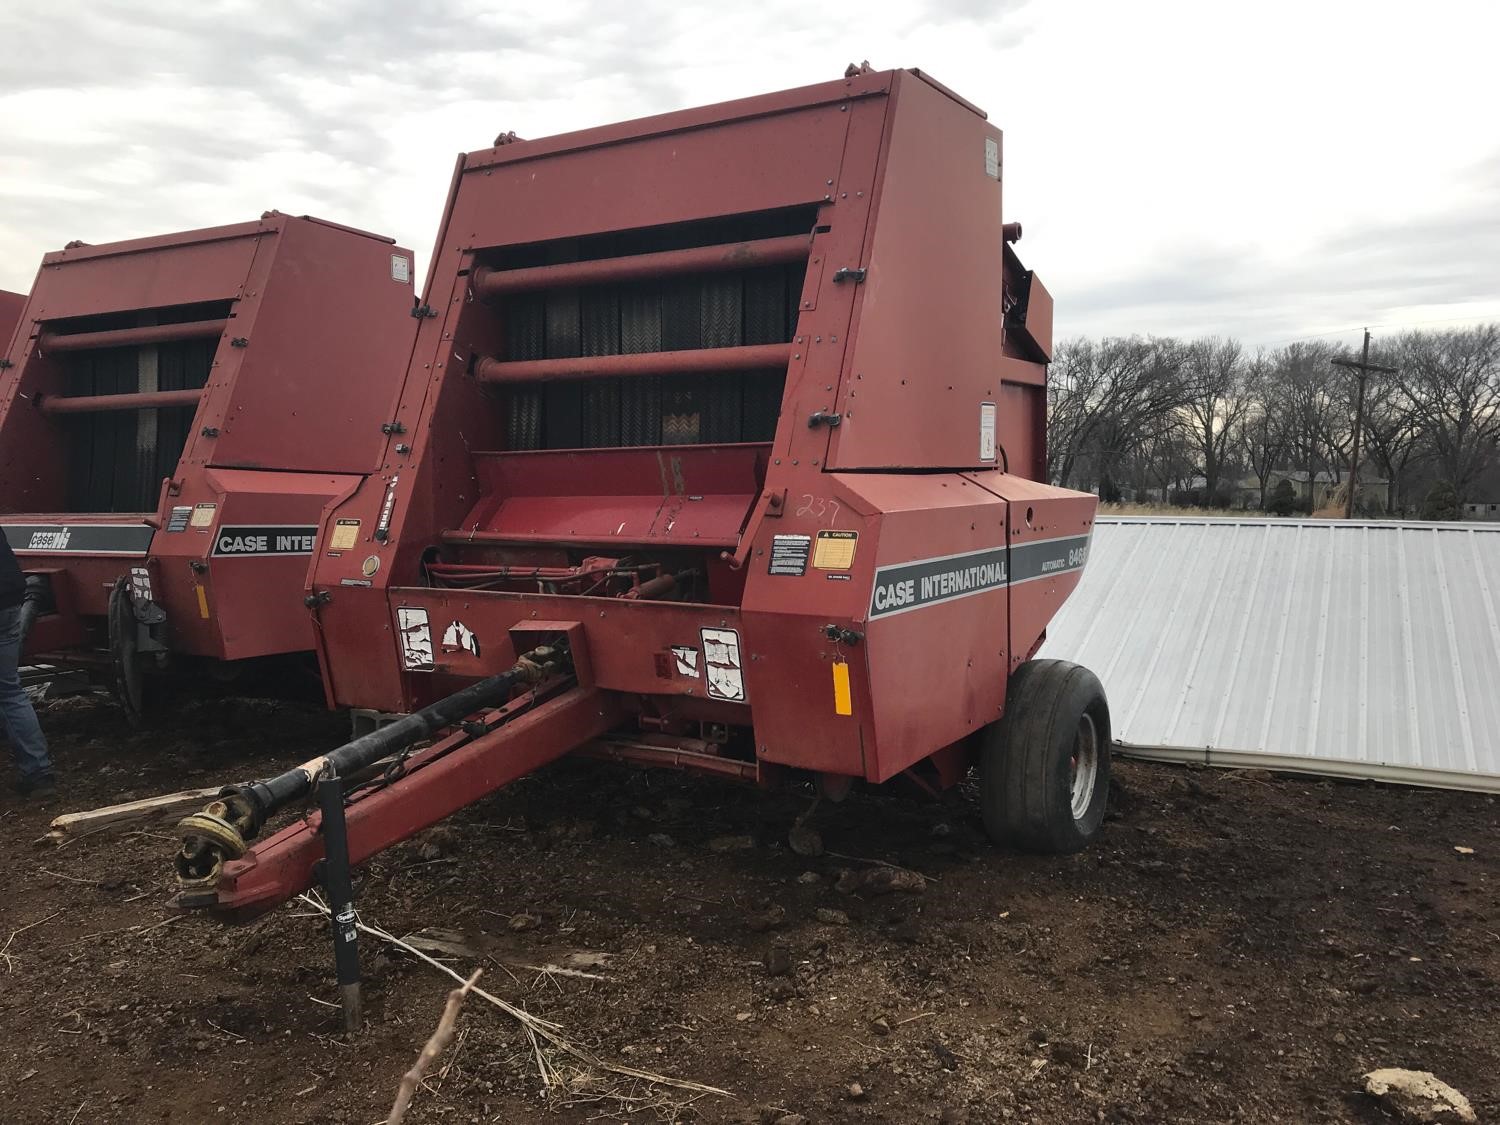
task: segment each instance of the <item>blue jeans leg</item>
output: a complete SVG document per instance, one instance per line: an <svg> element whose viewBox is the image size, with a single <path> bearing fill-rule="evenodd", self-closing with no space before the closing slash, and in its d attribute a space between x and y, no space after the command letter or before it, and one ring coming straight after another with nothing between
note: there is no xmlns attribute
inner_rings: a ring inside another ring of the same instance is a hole
<svg viewBox="0 0 1500 1125"><path fill-rule="evenodd" d="M0 722L9 740L21 779L28 780L52 771L48 748L33 706L20 684L18 669L21 648L20 625L21 608L17 606L0 610Z"/></svg>

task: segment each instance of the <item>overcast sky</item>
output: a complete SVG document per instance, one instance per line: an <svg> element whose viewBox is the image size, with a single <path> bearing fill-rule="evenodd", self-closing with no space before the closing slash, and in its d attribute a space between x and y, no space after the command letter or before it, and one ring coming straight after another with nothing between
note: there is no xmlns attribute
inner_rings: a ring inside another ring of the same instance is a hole
<svg viewBox="0 0 1500 1125"><path fill-rule="evenodd" d="M0 4L0 288L29 289L41 254L74 239L97 242L251 219L270 208L324 217L393 235L427 262L456 152L484 147L504 129L531 137L838 77L849 62L922 67L984 109L1006 133L1006 217L1024 222L1023 256L1055 293L1059 334L1221 332L1266 345L1315 334L1349 342L1359 328L1500 317L1500 3L1476 1L1184 0L869 0L854 6L771 0L694 8L677 1L512 3L477 0L198 1L190 5L147 0Z"/></svg>

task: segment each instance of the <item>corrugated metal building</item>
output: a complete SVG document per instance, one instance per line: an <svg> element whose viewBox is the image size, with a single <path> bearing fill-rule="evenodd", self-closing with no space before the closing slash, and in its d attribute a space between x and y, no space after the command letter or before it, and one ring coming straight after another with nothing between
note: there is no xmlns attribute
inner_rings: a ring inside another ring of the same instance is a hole
<svg viewBox="0 0 1500 1125"><path fill-rule="evenodd" d="M1042 655L1077 661L1098 673L1111 701L1115 735L1126 753L1223 765L1250 765L1500 792L1500 525L1144 517L1099 520L1083 581L1052 624Z"/></svg>

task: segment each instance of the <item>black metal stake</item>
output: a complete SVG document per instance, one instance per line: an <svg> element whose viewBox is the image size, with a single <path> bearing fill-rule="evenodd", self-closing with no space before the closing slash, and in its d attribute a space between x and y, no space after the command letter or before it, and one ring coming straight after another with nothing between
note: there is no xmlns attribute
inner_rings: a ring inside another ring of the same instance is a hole
<svg viewBox="0 0 1500 1125"><path fill-rule="evenodd" d="M350 867L343 792L339 777L331 766L317 783L326 858L320 865L320 879L328 897L332 927L336 971L346 1034L357 1034L362 1028L362 1004L357 929Z"/></svg>

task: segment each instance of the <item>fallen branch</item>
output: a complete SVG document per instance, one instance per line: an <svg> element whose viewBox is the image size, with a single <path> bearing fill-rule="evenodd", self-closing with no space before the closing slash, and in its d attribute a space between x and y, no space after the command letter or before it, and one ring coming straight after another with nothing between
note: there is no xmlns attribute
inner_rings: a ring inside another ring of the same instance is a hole
<svg viewBox="0 0 1500 1125"><path fill-rule="evenodd" d="M144 820L192 811L219 796L220 789L216 787L181 791L157 797L127 802L82 812L62 814L51 821L48 838L59 843L82 832L98 831Z"/></svg>
<svg viewBox="0 0 1500 1125"><path fill-rule="evenodd" d="M565 1088L569 1085L542 1052L542 1040L563 1051L588 1066L623 1076L703 1094L731 1097L729 1091L686 1080L673 1078L601 1060L583 1048L578 1047L562 1037L560 1024L538 1017L476 986L471 989L474 994L517 1020L527 1035L539 1073L546 1089ZM466 983L465 978L441 962L389 933L357 919L356 925L359 931L404 950L460 984ZM297 899L327 918L330 909L317 897L303 892Z"/></svg>
<svg viewBox="0 0 1500 1125"><path fill-rule="evenodd" d="M423 1077L433 1061L439 1057L453 1039L457 1017L467 996L484 971L478 968L461 987L450 990L445 1007L436 1028L421 1050L414 1064L402 1077L392 1109L386 1121L386 1125L398 1125L405 1120L407 1110Z"/></svg>
<svg viewBox="0 0 1500 1125"><path fill-rule="evenodd" d="M462 932L428 927L418 931L403 935L401 940L413 948L440 958L478 958L486 955L471 944ZM610 977L578 968L552 963L536 964L490 955L490 959L499 964L543 974L595 981L611 981ZM605 963L608 955L584 951L578 951L567 955L566 960L592 966L599 966Z"/></svg>

